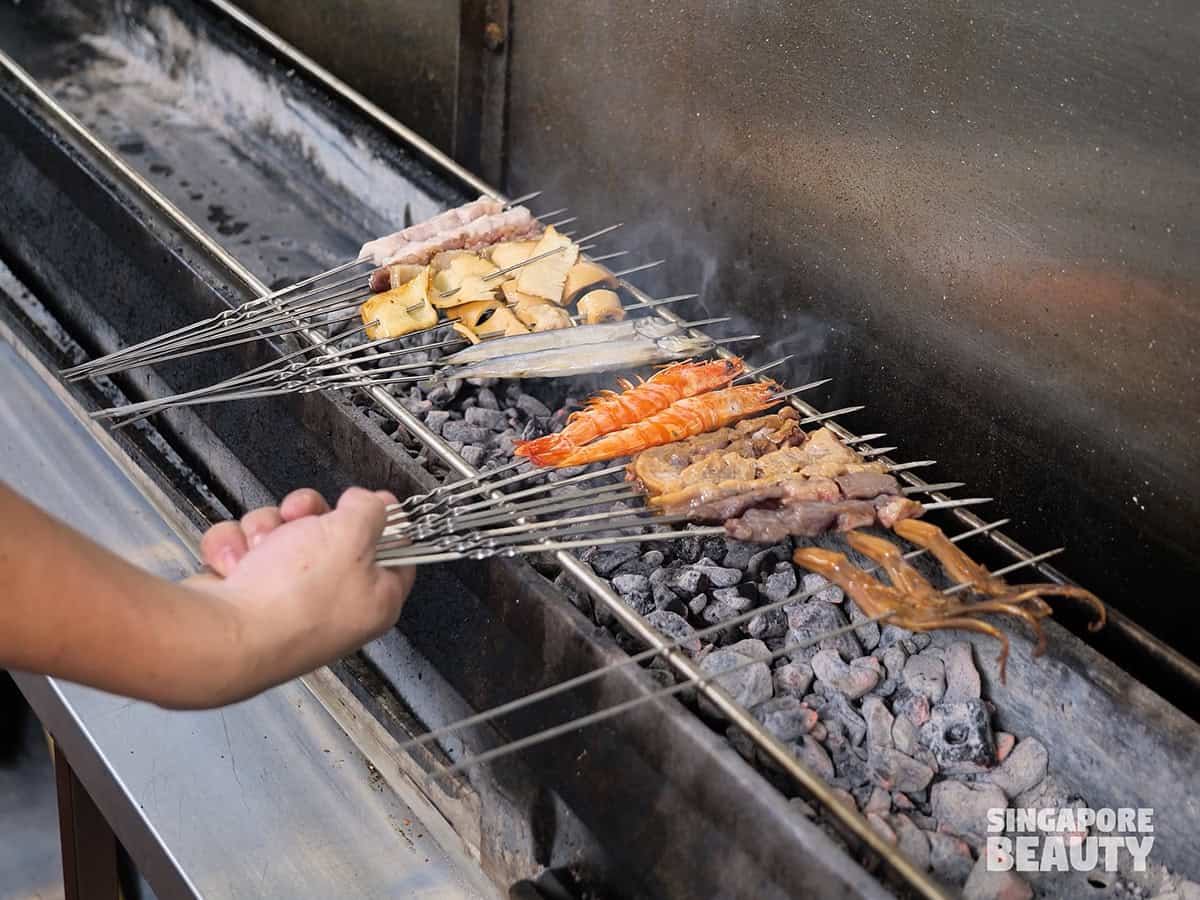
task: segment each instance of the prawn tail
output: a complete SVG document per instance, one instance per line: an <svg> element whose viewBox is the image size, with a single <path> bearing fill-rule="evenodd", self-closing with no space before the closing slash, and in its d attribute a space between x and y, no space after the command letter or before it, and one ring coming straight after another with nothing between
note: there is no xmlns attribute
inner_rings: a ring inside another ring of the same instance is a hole
<svg viewBox="0 0 1200 900"><path fill-rule="evenodd" d="M515 443L513 451L515 455L525 457L540 466L555 465L572 453L576 448L573 442L565 438L560 434L551 434L537 439L522 441Z"/></svg>

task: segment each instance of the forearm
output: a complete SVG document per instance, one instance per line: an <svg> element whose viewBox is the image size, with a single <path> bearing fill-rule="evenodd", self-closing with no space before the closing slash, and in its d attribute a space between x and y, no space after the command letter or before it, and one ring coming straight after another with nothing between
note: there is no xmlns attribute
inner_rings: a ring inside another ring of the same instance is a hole
<svg viewBox="0 0 1200 900"><path fill-rule="evenodd" d="M94 685L99 688L169 706L204 706L238 698L245 677L239 666L246 655L235 609L217 593L159 579L125 562L37 509L0 483L0 516L4 526L0 549L0 573L4 586L0 602L0 668L36 671Z"/></svg>

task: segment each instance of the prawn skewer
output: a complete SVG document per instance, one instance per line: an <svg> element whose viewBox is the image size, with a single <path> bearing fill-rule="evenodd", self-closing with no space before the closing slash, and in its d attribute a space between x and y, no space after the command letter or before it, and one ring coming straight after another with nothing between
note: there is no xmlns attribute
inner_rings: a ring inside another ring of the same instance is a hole
<svg viewBox="0 0 1200 900"><path fill-rule="evenodd" d="M763 411L781 402L778 384L767 382L733 387L681 399L659 412L630 426L602 437L584 446L575 448L551 464L560 467L568 467L609 460L632 455L648 448L670 443L720 428L744 416Z"/></svg>
<svg viewBox="0 0 1200 900"><path fill-rule="evenodd" d="M585 409L572 414L562 431L532 440L519 442L513 451L517 455L527 457L540 466L552 465L594 439L620 430L646 419L666 409L679 400L700 395L727 385L743 371L742 360L734 359L703 362L687 361L666 366L645 381L635 385L624 379L618 380L623 392L604 391L591 399Z"/></svg>

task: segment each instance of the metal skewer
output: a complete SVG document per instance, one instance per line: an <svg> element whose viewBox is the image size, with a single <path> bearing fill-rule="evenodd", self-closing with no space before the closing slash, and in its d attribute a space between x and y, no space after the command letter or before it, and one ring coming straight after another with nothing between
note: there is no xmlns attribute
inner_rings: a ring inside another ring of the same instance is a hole
<svg viewBox="0 0 1200 900"><path fill-rule="evenodd" d="M426 782L430 783L446 776L612 717L646 703L674 695L690 688L704 686L730 673L813 647L830 638L849 633L866 624L882 622L893 616L895 612L888 612L839 627L806 640L787 644L763 656L754 658L718 673L706 674L684 680L674 685L645 694L488 750L426 775ZM1058 548L1035 557L1017 562L989 573L994 578L1046 559L1060 552L1064 548ZM955 584L942 593L952 595L970 587L971 582ZM417 741L409 741L401 745L400 750L414 745ZM616 666L596 671L606 673ZM455 723L455 730L465 726ZM614 665L627 664L631 659ZM651 652L655 654L663 651L655 649ZM720 628L728 627L726 623L721 623ZM687 640L696 638L693 633ZM424 735L419 740L423 741L428 737ZM489 719L495 715L489 711Z"/></svg>

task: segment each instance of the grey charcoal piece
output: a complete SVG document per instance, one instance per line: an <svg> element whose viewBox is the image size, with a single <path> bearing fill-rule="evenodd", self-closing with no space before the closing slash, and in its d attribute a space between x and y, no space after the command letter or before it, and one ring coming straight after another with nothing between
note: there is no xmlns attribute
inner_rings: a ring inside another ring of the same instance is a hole
<svg viewBox="0 0 1200 900"><path fill-rule="evenodd" d="M892 734L895 718L882 699L872 696L868 696L863 699L862 711L867 727L867 740L869 748L885 749L894 745Z"/></svg>
<svg viewBox="0 0 1200 900"><path fill-rule="evenodd" d="M902 854L921 871L926 871L930 868L931 858L930 842L928 837L906 814L893 814L888 821L897 837L897 845Z"/></svg>
<svg viewBox="0 0 1200 900"><path fill-rule="evenodd" d="M799 698L803 698L810 688L814 678L814 674L809 664L792 662L776 668L773 674L776 695L785 694Z"/></svg>
<svg viewBox="0 0 1200 900"><path fill-rule="evenodd" d="M987 780L996 785L1010 798L1015 798L1039 784L1046 775L1048 763L1048 752L1042 743L1035 738L1030 737L1020 741L1002 763L988 775Z"/></svg>
<svg viewBox="0 0 1200 900"><path fill-rule="evenodd" d="M517 408L529 416L537 418L542 418L552 416L552 411L539 400L531 395L522 393L517 397L516 404Z"/></svg>
<svg viewBox="0 0 1200 900"><path fill-rule="evenodd" d="M986 854L981 854L972 870L963 888L963 900L1030 900L1033 896L1033 890L1021 876L1013 871L995 871L988 868Z"/></svg>
<svg viewBox="0 0 1200 900"><path fill-rule="evenodd" d="M789 605L783 608L788 617L790 629L789 641L796 643L807 642L818 636L845 626L848 621L840 608L836 605L815 600L808 600ZM818 648L835 650L845 659L853 659L862 655L862 649L853 633L846 633L835 637L822 639Z"/></svg>
<svg viewBox="0 0 1200 900"><path fill-rule="evenodd" d="M973 661L971 643L960 641L947 646L943 655L945 675L947 687L943 700L947 702L961 702L981 698L981 685L979 673Z"/></svg>
<svg viewBox="0 0 1200 900"><path fill-rule="evenodd" d="M972 699L965 702L936 704L931 708L929 721L921 728L921 743L932 752L942 771L954 774L977 774L991 769L996 763L995 744L987 708L980 699ZM1040 779L1040 775L1025 787L1031 786Z"/></svg>
<svg viewBox="0 0 1200 900"><path fill-rule="evenodd" d="M774 603L782 601L795 592L797 585L797 581L794 570L789 564L781 563L776 570L766 577L762 591L769 601Z"/></svg>
<svg viewBox="0 0 1200 900"><path fill-rule="evenodd" d="M498 432L505 430L508 426L507 416L500 410L476 406L466 410L464 415L466 423Z"/></svg>
<svg viewBox="0 0 1200 900"><path fill-rule="evenodd" d="M699 662L699 667L706 675L715 676L714 681L731 695L737 703L747 708L755 706L771 698L773 690L770 668L766 664L736 651L722 649L712 652ZM701 695L700 703L706 714L722 719L720 712Z"/></svg>
<svg viewBox="0 0 1200 900"><path fill-rule="evenodd" d="M971 872L973 864L970 848L965 842L955 836L931 830L927 835L930 846L930 863L932 872L946 883L955 886L963 884Z"/></svg>
<svg viewBox="0 0 1200 900"><path fill-rule="evenodd" d="M789 745L792 751L800 760L806 766L825 781L833 781L836 775L832 761L828 753L815 738L810 735L804 735L797 741ZM848 801L851 806L856 806L851 796L847 794Z"/></svg>
<svg viewBox="0 0 1200 900"><path fill-rule="evenodd" d="M929 785L935 774L932 768L920 761L894 748L873 748L869 760L870 771L875 783L889 790L896 790L909 793L922 791Z"/></svg>
<svg viewBox="0 0 1200 900"><path fill-rule="evenodd" d="M646 615L648 623L672 641L681 641L680 647L692 657L701 650L702 644L700 638L694 637L696 631L681 615L665 610L657 610Z"/></svg>
<svg viewBox="0 0 1200 900"><path fill-rule="evenodd" d="M1005 809L1008 805L1008 800L997 786L986 784L970 785L948 778L934 785L931 792L931 806L933 815L938 819L940 826L966 840L974 846L981 846L987 833L987 816L990 809Z"/></svg>
<svg viewBox="0 0 1200 900"><path fill-rule="evenodd" d="M944 666L942 661L934 656L925 654L919 654L908 659L903 670L903 680L909 689L928 698L933 703L940 701L945 693L946 685Z"/></svg>
<svg viewBox="0 0 1200 900"><path fill-rule="evenodd" d="M818 719L817 713L793 696L778 696L756 706L751 711L760 724L779 740L786 742L795 740L808 733L816 723Z"/></svg>
<svg viewBox="0 0 1200 900"><path fill-rule="evenodd" d="M802 583L802 589L805 594L812 594L811 599L823 601L828 603L841 604L844 598L844 593L841 588L831 583L821 575L814 573L809 573L804 576Z"/></svg>
<svg viewBox="0 0 1200 900"><path fill-rule="evenodd" d="M858 699L871 691L879 683L880 675L878 669L862 663L858 658L848 665L835 650L821 650L811 660L813 671L820 680L851 699ZM873 658L867 657L869 659L878 664Z"/></svg>

